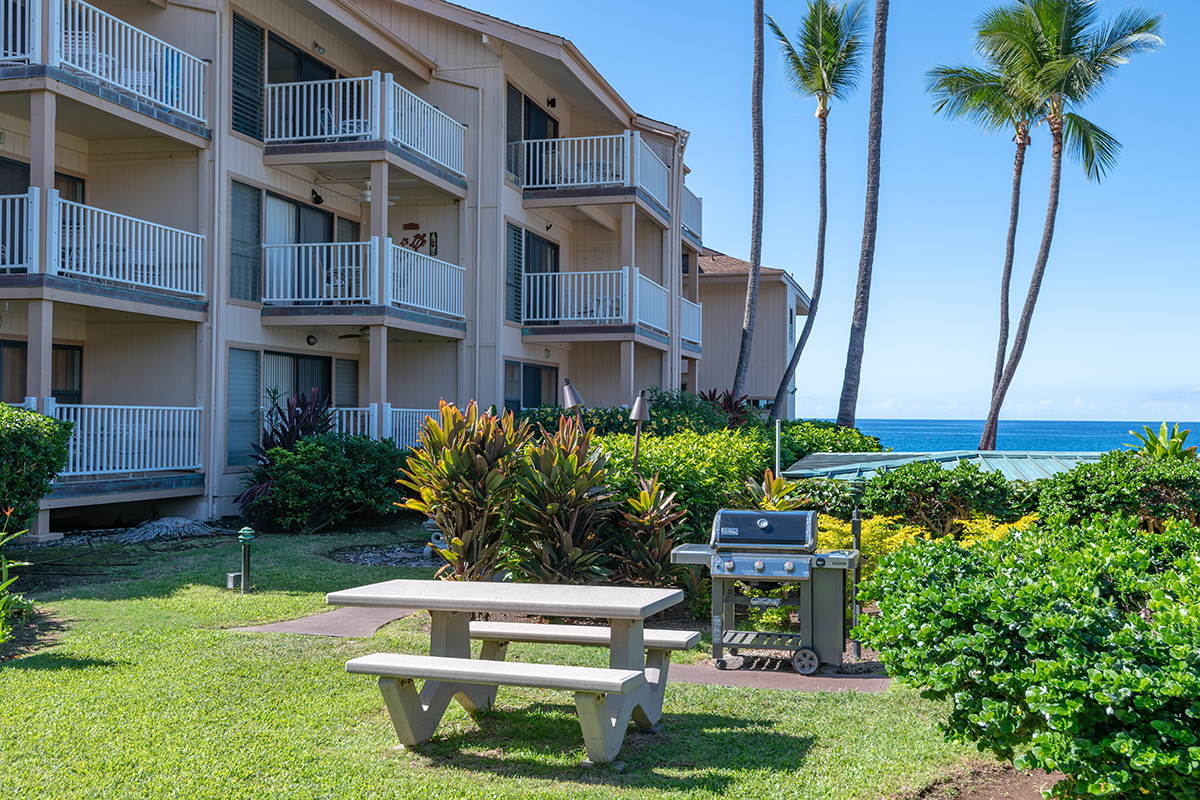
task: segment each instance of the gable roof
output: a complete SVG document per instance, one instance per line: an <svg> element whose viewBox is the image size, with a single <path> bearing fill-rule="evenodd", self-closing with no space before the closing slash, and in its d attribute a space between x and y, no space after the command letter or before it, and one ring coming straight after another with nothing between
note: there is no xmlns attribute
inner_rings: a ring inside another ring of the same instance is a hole
<svg viewBox="0 0 1200 800"><path fill-rule="evenodd" d="M705 246L696 261L700 276L748 276L750 272L750 263L725 254ZM790 285L800 298L806 313L811 303L810 298L790 274L783 269L760 266L760 279L782 281Z"/></svg>

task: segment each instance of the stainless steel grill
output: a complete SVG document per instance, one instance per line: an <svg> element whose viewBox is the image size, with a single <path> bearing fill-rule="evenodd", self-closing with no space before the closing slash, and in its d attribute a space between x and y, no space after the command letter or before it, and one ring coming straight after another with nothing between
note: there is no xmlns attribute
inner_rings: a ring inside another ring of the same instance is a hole
<svg viewBox="0 0 1200 800"><path fill-rule="evenodd" d="M761 511L721 509L714 517L709 545L683 545L672 550L673 563L708 565L712 580L712 602L713 656L719 669L726 668L725 650L736 657L741 649L764 649L792 651L794 669L803 674L812 674L821 663L841 665L846 633L846 611L852 599L847 591L847 573L855 569L859 556L858 550L817 551L817 513L813 511ZM800 633L776 633L735 629L735 613L738 606L757 608L797 608ZM797 584L799 598L777 596L751 597L738 591L738 585L769 591Z"/></svg>

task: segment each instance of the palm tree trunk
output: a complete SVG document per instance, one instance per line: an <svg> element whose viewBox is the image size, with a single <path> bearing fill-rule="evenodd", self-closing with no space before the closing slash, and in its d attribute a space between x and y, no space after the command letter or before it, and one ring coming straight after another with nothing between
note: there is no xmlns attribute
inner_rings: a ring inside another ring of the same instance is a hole
<svg viewBox="0 0 1200 800"><path fill-rule="evenodd" d="M1018 129L1009 227L1006 245L1006 255L1002 275L1002 283L1000 299L1000 317L999 340L994 372L992 395L996 393L1001 381L1007 352L1009 320L1009 297L1019 211L1021 185L1026 148L1028 144L1027 134Z"/></svg>
<svg viewBox="0 0 1200 800"><path fill-rule="evenodd" d="M1051 180L1047 212L1042 240L1027 296L1005 369L999 385L993 395L979 450L995 450L999 413L1023 352L1032 316L1048 260L1052 242L1059 199L1063 141L1062 120L1051 119L1050 123L1053 139Z"/></svg>
<svg viewBox="0 0 1200 800"><path fill-rule="evenodd" d="M747 375L753 338L761 268L761 258L764 168L763 161L763 110L762 103L764 66L763 0L754 0L754 63L752 85L752 137L754 182L752 206L752 223L750 257L750 267L740 350L733 383L732 393L735 398L742 396Z"/></svg>
<svg viewBox="0 0 1200 800"><path fill-rule="evenodd" d="M876 0L874 38L872 60L866 206L859 271L844 378L837 419L838 426L854 427L867 319L877 226L880 174L880 159L884 81L884 67L888 10L888 0Z"/></svg>
<svg viewBox="0 0 1200 800"><path fill-rule="evenodd" d="M812 291L808 311L803 329L780 382L770 414L771 422L780 419L786 399L787 391L813 326L819 303L823 283L825 240L827 216L826 161L827 114L819 116L819 219L817 240L816 261Z"/></svg>

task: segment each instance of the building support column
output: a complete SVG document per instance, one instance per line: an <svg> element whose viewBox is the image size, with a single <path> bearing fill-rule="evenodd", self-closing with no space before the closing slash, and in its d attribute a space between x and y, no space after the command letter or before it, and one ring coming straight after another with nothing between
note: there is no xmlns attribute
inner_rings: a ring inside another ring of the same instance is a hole
<svg viewBox="0 0 1200 800"><path fill-rule="evenodd" d="M369 327L368 356L367 406L373 403L382 409L387 400L387 348L388 328L384 325L374 325Z"/></svg>
<svg viewBox="0 0 1200 800"><path fill-rule="evenodd" d="M26 395L37 399L37 409L45 413L48 398L52 397L52 348L53 302L46 300L30 300L28 304L28 329ZM49 509L40 509L34 522L24 536L20 538L19 542L38 542L59 539L63 534L51 534L49 523Z"/></svg>
<svg viewBox="0 0 1200 800"><path fill-rule="evenodd" d="M389 164L381 159L371 163L371 200L369 206L369 238L377 238L379 249L379 258L377 266L377 296L381 305L388 306L390 295L390 283L389 266L391 262L391 244L388 238L388 224Z"/></svg>
<svg viewBox="0 0 1200 800"><path fill-rule="evenodd" d="M635 381L635 365L634 352L636 345L633 340L619 342L620 362L618 380L619 391L622 391L627 404L631 407L637 395L637 389Z"/></svg>
<svg viewBox="0 0 1200 800"><path fill-rule="evenodd" d="M621 207L620 242L620 266L632 268L636 267L636 207L634 203L623 203Z"/></svg>

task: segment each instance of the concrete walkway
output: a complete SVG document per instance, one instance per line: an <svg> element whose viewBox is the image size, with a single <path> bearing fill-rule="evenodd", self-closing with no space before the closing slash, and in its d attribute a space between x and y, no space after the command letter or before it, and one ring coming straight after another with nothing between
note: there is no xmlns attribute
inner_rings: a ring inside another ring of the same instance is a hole
<svg viewBox="0 0 1200 800"><path fill-rule="evenodd" d="M713 666L671 664L669 680L682 683L814 692L825 691L834 692L850 690L875 693L886 691L891 682L889 678L876 675L817 674L806 676L794 672L787 661L747 658L742 669L719 670ZM370 637L386 624L414 613L411 609L343 607L335 610L298 619L265 625L228 629L233 631L257 633L274 632L335 637Z"/></svg>

